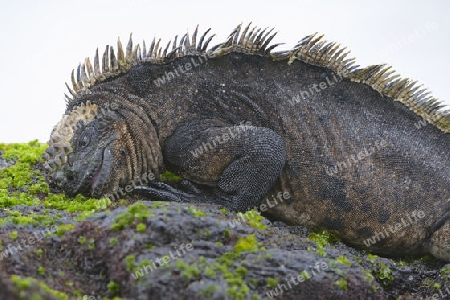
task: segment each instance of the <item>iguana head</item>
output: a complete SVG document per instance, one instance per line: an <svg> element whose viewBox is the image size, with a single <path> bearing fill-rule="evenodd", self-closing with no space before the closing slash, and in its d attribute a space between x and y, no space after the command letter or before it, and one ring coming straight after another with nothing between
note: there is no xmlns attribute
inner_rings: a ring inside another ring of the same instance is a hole
<svg viewBox="0 0 450 300"><path fill-rule="evenodd" d="M142 110L134 109L130 103L116 95L101 93L96 95L92 94L82 96L77 105L68 110L61 120L53 129L49 142L49 146L43 155L46 160L46 166L55 184L70 196L80 193L88 196L97 197L117 191L119 187L129 184L146 174L151 172L157 176L162 165L162 157L156 133L149 119ZM121 100L119 102L111 99Z"/></svg>

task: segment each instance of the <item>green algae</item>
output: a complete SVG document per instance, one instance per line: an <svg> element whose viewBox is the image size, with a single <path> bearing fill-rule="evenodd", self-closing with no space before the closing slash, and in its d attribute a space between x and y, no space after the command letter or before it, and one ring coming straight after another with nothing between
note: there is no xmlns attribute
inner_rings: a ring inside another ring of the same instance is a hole
<svg viewBox="0 0 450 300"><path fill-rule="evenodd" d="M271 289L272 289L278 284L279 280L277 278L269 277L270 278L266 278L266 286L270 288Z"/></svg>
<svg viewBox="0 0 450 300"><path fill-rule="evenodd" d="M146 226L145 224L141 223L139 223L136 227L136 231L145 231L147 227Z"/></svg>
<svg viewBox="0 0 450 300"><path fill-rule="evenodd" d="M180 270L182 275L187 279L199 278L200 274L199 269L202 270L205 276L216 278L220 275L226 282L228 287L227 288L226 294L232 298L240 300L246 298L250 291L250 289L245 280L252 280L247 278L248 269L242 265L246 263L245 255L249 253L265 252L265 250L256 239L253 233L248 236L239 238L233 248L233 251L228 252L213 260L207 260L203 257L199 258L197 263L193 264L186 263L181 260L178 260L176 265ZM211 291L205 290L200 293L210 294Z"/></svg>
<svg viewBox="0 0 450 300"><path fill-rule="evenodd" d="M17 230L14 230L10 232L9 236L12 240L16 240L18 236L18 234Z"/></svg>
<svg viewBox="0 0 450 300"><path fill-rule="evenodd" d="M352 264L350 260L348 259L346 255L342 255L338 257L337 256L336 261L348 267L350 267Z"/></svg>
<svg viewBox="0 0 450 300"><path fill-rule="evenodd" d="M311 232L308 239L316 243L316 254L319 256L324 257L326 256L326 252L325 248L330 246L330 245L334 243L339 242L339 239L334 235L324 230L316 230L312 232ZM308 246L308 251L310 251L310 249Z"/></svg>
<svg viewBox="0 0 450 300"><path fill-rule="evenodd" d="M126 269L128 272L132 272L136 269L135 268L136 259L134 255L127 255L125 258Z"/></svg>
<svg viewBox="0 0 450 300"><path fill-rule="evenodd" d="M177 268L181 271L181 276L186 279L200 278L200 272L199 268L197 264L191 264L187 263L180 259L177 259L176 263L175 264Z"/></svg>
<svg viewBox="0 0 450 300"><path fill-rule="evenodd" d="M244 213L244 214L240 212L237 213L237 217L238 217L244 220L251 226L257 229L263 230L267 230L267 226L262 223L262 221L263 217L255 210L250 210Z"/></svg>
<svg viewBox="0 0 450 300"><path fill-rule="evenodd" d="M375 276L379 279L384 283L386 284L388 280L389 281L393 281L394 279L393 275L392 274L392 270L386 265L384 263L380 263L378 269L375 273Z"/></svg>
<svg viewBox="0 0 450 300"><path fill-rule="evenodd" d="M170 206L170 204L166 202L160 201L152 201L151 205L150 206L151 209L157 209L165 207Z"/></svg>
<svg viewBox="0 0 450 300"><path fill-rule="evenodd" d="M86 244L86 238L84 236L80 236L78 239L79 244L83 245Z"/></svg>
<svg viewBox="0 0 450 300"><path fill-rule="evenodd" d="M242 238L239 238L238 241L234 247L236 253L240 253L246 251L255 252L260 249L260 245L258 241L256 239L254 234L251 234L247 236Z"/></svg>
<svg viewBox="0 0 450 300"><path fill-rule="evenodd" d="M183 178L175 174L168 171L166 171L160 175L160 181L179 181L183 179Z"/></svg>
<svg viewBox="0 0 450 300"><path fill-rule="evenodd" d="M9 213L9 208L18 205L32 206L43 205L49 209L55 209L71 213L78 213L77 221L86 219L95 212L105 209L112 204L108 198L97 199L87 198L78 194L75 198L69 198L62 194L53 194L49 192L49 187L40 171L34 169L37 162L43 162L42 153L46 150L47 144L38 143L36 139L26 144L8 144L0 143L0 153L5 160L14 164L0 170L0 208ZM19 212L13 212L10 217L0 219L0 226L10 222L21 225L25 225L32 224L36 226L41 225L47 226L55 224L58 217L42 214L35 214L23 215Z"/></svg>
<svg viewBox="0 0 450 300"><path fill-rule="evenodd" d="M70 299L65 293L58 291L54 290L49 287L44 283L30 277L23 278L17 275L12 275L11 279L13 283L17 289L17 294L23 298L27 295L26 291L34 286L38 286L43 292L51 295L57 299L66 300ZM45 300L40 295L36 294L32 294L30 298L33 300Z"/></svg>
<svg viewBox="0 0 450 300"><path fill-rule="evenodd" d="M230 212L225 208L222 208L218 210L220 211L220 212L226 215L227 214Z"/></svg>
<svg viewBox="0 0 450 300"><path fill-rule="evenodd" d="M43 276L44 274L45 276L46 271L44 267L40 266L37 271L39 275Z"/></svg>
<svg viewBox="0 0 450 300"><path fill-rule="evenodd" d="M59 226L56 231L57 236L59 237L63 236L66 232L74 229L75 228L73 224L63 224Z"/></svg>
<svg viewBox="0 0 450 300"><path fill-rule="evenodd" d="M120 292L121 288L120 284L115 282L111 280L108 285L108 287L107 285L110 294L113 295L118 294Z"/></svg>
<svg viewBox="0 0 450 300"><path fill-rule="evenodd" d="M39 144L36 140L26 144L6 144L0 143L0 152L5 160L14 164L0 170L0 208L5 208L17 205L36 205L40 203L39 199L35 196L40 193L49 193L49 188L42 175L39 171L33 169L32 165L42 160L41 156L46 147L46 144Z"/></svg>
<svg viewBox="0 0 450 300"><path fill-rule="evenodd" d="M302 270L299 274L306 280L308 280L312 278L312 277L306 270Z"/></svg>
<svg viewBox="0 0 450 300"><path fill-rule="evenodd" d="M343 290L347 290L347 286L348 284L347 280L343 278L340 278L334 282L337 286Z"/></svg>
<svg viewBox="0 0 450 300"><path fill-rule="evenodd" d="M148 217L153 217L154 213L144 204L140 201L128 206L127 211L117 216L114 222L111 226L111 230L115 231L122 230L134 224L138 225L146 221Z"/></svg>
<svg viewBox="0 0 450 300"><path fill-rule="evenodd" d="M95 248L95 240L92 238L91 237L88 241L88 249L90 250L94 250Z"/></svg>
<svg viewBox="0 0 450 300"><path fill-rule="evenodd" d="M0 143L0 152L4 152L2 154L3 158L7 161L21 161L25 163L32 164L36 163L38 161L42 161L42 154L48 146L47 144L43 143L39 143L37 139L25 144L23 143L16 143L10 144Z"/></svg>
<svg viewBox="0 0 450 300"><path fill-rule="evenodd" d="M207 215L202 211L198 210L193 206L192 205L188 207L188 211L192 213L195 217L203 217Z"/></svg>
<svg viewBox="0 0 450 300"><path fill-rule="evenodd" d="M199 295L202 296L207 297L205 298L210 299L215 292L220 288L214 285L208 285L205 289L199 292Z"/></svg>

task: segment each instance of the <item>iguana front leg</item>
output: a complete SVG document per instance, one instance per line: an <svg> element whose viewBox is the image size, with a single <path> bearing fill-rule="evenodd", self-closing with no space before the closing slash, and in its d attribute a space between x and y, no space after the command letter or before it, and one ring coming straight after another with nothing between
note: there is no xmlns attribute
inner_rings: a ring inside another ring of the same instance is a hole
<svg viewBox="0 0 450 300"><path fill-rule="evenodd" d="M200 192L187 193L181 189L176 189L160 182L152 182L149 187L140 187L135 190L140 194L144 193L158 200L189 201L201 201L218 203L232 210L243 211L258 205L280 175L286 159L286 152L283 139L271 129L260 127L244 125L225 127L215 124L206 126L201 124L187 124L178 128L175 133L166 140L163 146L164 161L168 170L180 175L196 184Z"/></svg>

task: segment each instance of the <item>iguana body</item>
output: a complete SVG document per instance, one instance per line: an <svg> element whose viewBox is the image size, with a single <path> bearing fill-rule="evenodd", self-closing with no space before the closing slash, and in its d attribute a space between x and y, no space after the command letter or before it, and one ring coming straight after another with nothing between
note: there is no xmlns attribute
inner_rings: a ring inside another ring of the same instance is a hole
<svg viewBox="0 0 450 300"><path fill-rule="evenodd" d="M398 79L384 65L357 69L338 45L320 41L320 37L308 36L291 51L273 52L269 43L273 36L267 33L238 26L226 42L208 50L203 36L197 45L195 34L192 41L186 36L168 52L153 44L150 50L141 51L139 46L132 51L131 39L125 56L119 41L117 54L110 47L105 51L100 72L98 57L92 68L89 60L79 68L65 115L52 133L46 156L54 180L70 194L82 193L97 197L112 193L151 172L157 176L166 169L180 175L193 184L176 189L160 182L151 182L148 187L138 188L155 199L187 201L212 201L234 210L244 211L269 201L272 205L263 212L269 216L288 223L322 227L337 234L349 244L389 255L430 253L450 262L450 224L447 220L450 214L447 203L450 199L450 114L439 107L439 102L420 91L410 81ZM289 195L283 202L273 200L280 192ZM416 128L423 118L427 119L432 125ZM366 239L378 237L372 245Z"/></svg>

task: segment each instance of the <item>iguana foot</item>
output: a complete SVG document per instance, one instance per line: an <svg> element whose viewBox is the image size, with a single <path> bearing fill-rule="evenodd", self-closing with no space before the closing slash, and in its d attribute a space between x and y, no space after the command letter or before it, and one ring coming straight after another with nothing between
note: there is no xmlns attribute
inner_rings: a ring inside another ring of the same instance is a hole
<svg viewBox="0 0 450 300"><path fill-rule="evenodd" d="M138 186L133 190L133 194L135 194L147 197L154 201L164 201L183 202L190 203L211 202L214 197L213 193L206 193L198 188L190 182L185 179L174 187L166 183L159 181L153 181L148 184L148 186Z"/></svg>
<svg viewBox="0 0 450 300"><path fill-rule="evenodd" d="M191 191L183 192L160 183L153 184L147 189L142 187L141 191L148 190L147 194L160 199L174 199L170 201L206 202L216 203L224 206L228 209L236 211L246 211L258 205L280 175L286 161L286 151L283 139L275 132L268 128L246 125L227 127L221 127L216 123L210 124L191 124L179 127L175 133L166 140L163 151L167 168L187 179L193 183L181 183L180 188Z"/></svg>
<svg viewBox="0 0 450 300"><path fill-rule="evenodd" d="M183 182L177 183L175 187L163 182L152 182L147 186L138 186L133 190L133 194L141 195L153 201L164 201L190 203L213 203L221 205L234 210L238 210L240 209L233 204L237 195L233 197L217 189L212 189L208 187L201 189L194 184L184 179Z"/></svg>

